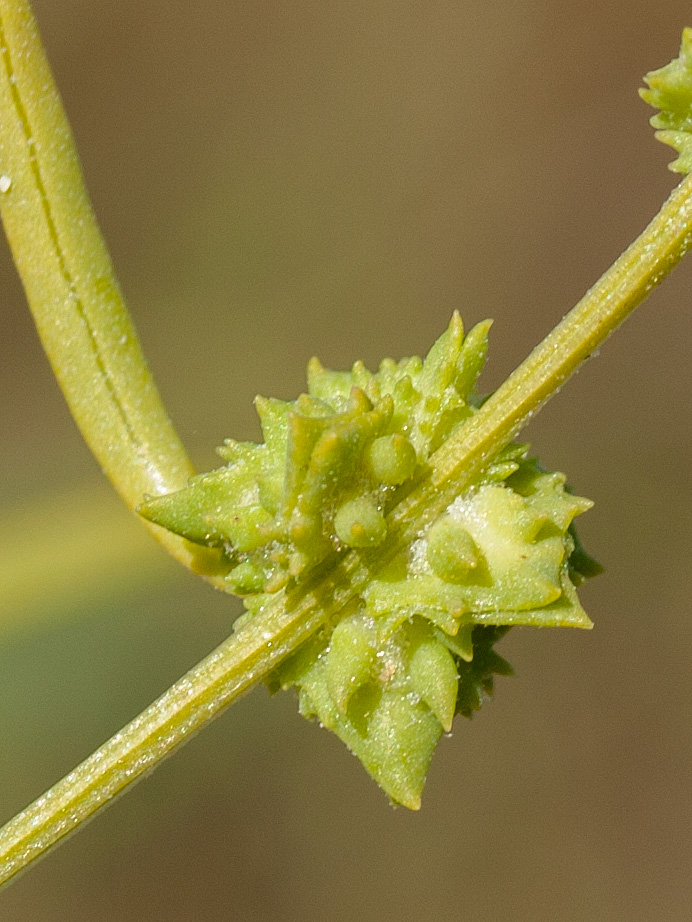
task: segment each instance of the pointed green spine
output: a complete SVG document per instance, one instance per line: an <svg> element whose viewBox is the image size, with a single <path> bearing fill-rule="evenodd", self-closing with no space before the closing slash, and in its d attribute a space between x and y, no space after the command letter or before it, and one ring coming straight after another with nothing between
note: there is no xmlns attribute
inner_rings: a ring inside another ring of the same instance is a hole
<svg viewBox="0 0 692 922"><path fill-rule="evenodd" d="M692 28L684 28L682 37L679 57L663 67L648 73L644 78L647 88L640 90L640 96L650 105L661 110L658 114L651 118L651 125L657 129L656 138L676 150L679 155L669 166L672 171L685 174L692 170Z"/></svg>
<svg viewBox="0 0 692 922"><path fill-rule="evenodd" d="M491 655L492 644L509 624L591 627L576 597L572 520L592 504L566 491L564 475L545 471L527 455L527 446L510 443L495 457L470 487L408 545L373 562L370 581L340 620L330 624L278 668L274 683L298 689L301 714L317 718L347 744L394 801L417 808L427 767L439 737L450 730L455 713L471 714L492 689L492 673L506 671L504 661ZM477 411L483 400L474 389L486 355L489 321L478 324L465 336L460 316L456 315L425 358L385 359L374 374L358 361L349 372L329 372L314 358L308 366L308 392L290 403L258 397L256 403L264 437L264 444L226 442L219 452L227 465L193 479L184 491L147 500L139 510L146 518L196 542L223 549L227 589L243 596L251 619L277 591L299 589L328 557L354 550L365 556L386 547L389 536L388 512L425 474L429 457Z"/></svg>

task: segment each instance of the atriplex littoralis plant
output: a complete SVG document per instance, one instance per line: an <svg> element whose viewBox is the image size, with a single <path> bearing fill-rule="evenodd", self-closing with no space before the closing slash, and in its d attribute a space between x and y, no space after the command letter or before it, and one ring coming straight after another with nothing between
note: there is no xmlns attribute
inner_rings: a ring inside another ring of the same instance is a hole
<svg viewBox="0 0 692 922"><path fill-rule="evenodd" d="M495 393L483 401L473 388L485 354L486 323L465 334L457 316L424 361L384 362L376 376L357 364L350 373L327 372L314 362L309 369L309 393L291 404L258 400L266 446L227 444L221 451L228 465L187 485L192 471L149 375L86 196L72 140L27 0L0 0L0 204L3 222L45 348L83 435L130 508L141 510L155 535L178 559L220 588L244 595L248 611L231 637L111 740L0 831L0 884L10 879L102 807L260 679L299 686L303 711L318 717L345 740L394 800L416 808L431 751L456 712L470 713L503 665L491 644L511 624L590 626L574 593L574 582L594 568L577 544L570 520L590 504L565 491L562 476L545 472L511 441L527 420L676 264L692 244L692 180L685 177L641 236ZM692 32L687 30L679 60L648 77L645 99L663 110L654 123L681 155L674 167L684 173L692 161Z"/></svg>

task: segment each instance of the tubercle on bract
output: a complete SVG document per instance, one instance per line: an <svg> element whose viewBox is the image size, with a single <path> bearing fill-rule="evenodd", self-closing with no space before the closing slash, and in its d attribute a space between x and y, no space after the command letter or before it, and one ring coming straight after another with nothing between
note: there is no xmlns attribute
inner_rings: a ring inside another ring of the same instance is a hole
<svg viewBox="0 0 692 922"><path fill-rule="evenodd" d="M273 684L298 689L301 714L316 718L346 743L394 802L417 809L432 751L443 732L449 732L455 713L470 716L492 690L492 677L512 670L491 648L510 625L591 627L591 623L578 602L574 585L592 563L580 546L576 565L573 519L592 504L566 490L564 475L543 470L522 445L509 444L489 464L480 478L409 546L378 571L339 622L326 627L278 667ZM308 367L308 392L291 402L258 397L256 403L265 443L226 442L220 451L226 466L193 479L185 490L146 501L139 510L146 518L194 541L224 549L229 591L242 595L248 612L240 620L251 619L273 593L301 582L330 552L375 548L386 539L389 506L397 488L424 475L429 457L482 403L474 388L487 353L488 320L465 334L457 313L425 358L385 359L376 374L357 362L349 372L332 372L313 359Z"/></svg>

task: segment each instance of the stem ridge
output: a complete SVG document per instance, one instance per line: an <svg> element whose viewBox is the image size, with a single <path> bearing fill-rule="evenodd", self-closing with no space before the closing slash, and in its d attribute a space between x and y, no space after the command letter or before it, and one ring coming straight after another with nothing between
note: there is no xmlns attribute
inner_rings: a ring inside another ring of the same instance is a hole
<svg viewBox="0 0 692 922"><path fill-rule="evenodd" d="M136 435L125 408L118 395L117 388L110 374L95 331L90 322L68 265L66 254L61 245L50 202L42 175L29 117L20 95L12 62L11 52L6 39L1 11L0 13L0 47L7 80L17 116L22 127L25 141L28 149L30 166L40 198L42 209L60 271L69 291L72 304L83 324L91 345L98 368L128 437L138 454L144 458L146 452Z"/></svg>

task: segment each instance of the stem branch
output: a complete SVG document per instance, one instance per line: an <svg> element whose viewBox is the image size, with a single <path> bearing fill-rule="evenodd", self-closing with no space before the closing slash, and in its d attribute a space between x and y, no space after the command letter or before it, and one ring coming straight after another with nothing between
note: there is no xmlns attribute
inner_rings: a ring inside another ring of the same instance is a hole
<svg viewBox="0 0 692 922"><path fill-rule="evenodd" d="M0 887L108 804L130 785L144 775L268 672L289 652L293 650L317 628L314 608L312 620L299 605L289 612L278 606L233 635L177 682L143 712L64 778L0 830ZM322 611L316 609L321 620Z"/></svg>
<svg viewBox="0 0 692 922"><path fill-rule="evenodd" d="M682 180L647 227L577 304L491 396L479 412L445 442L435 455L432 481L438 488L447 482L453 484L463 469L482 470L495 453L512 439L542 406L672 270L692 246L692 173Z"/></svg>

